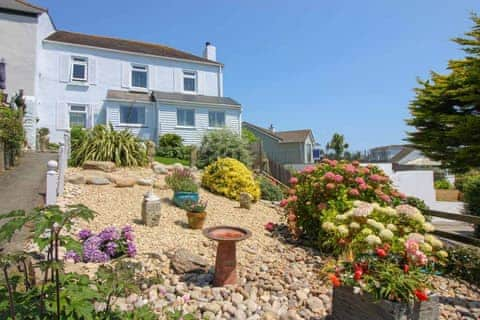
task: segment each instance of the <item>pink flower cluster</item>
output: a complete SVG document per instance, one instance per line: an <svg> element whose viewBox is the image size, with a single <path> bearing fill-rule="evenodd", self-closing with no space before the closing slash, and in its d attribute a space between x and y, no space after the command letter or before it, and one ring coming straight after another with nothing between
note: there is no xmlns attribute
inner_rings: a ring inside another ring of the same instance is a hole
<svg viewBox="0 0 480 320"><path fill-rule="evenodd" d="M418 242L412 239L408 239L405 243L406 254L408 261L418 266L423 266L427 264L428 260L426 255L419 249L419 245Z"/></svg>

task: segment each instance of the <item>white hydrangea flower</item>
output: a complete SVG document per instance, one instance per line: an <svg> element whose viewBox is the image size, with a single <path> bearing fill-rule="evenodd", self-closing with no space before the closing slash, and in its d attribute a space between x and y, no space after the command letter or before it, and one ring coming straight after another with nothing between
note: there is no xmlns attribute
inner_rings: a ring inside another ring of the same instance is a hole
<svg viewBox="0 0 480 320"><path fill-rule="evenodd" d="M425 242L419 247L423 250L421 251L423 251L427 253L430 253L432 250L433 249L431 245Z"/></svg>
<svg viewBox="0 0 480 320"><path fill-rule="evenodd" d="M382 242L380 238L378 236L371 234L366 237L365 240L368 244L372 246L381 244Z"/></svg>
<svg viewBox="0 0 480 320"><path fill-rule="evenodd" d="M347 215L346 217L344 214L340 214L336 216L336 220L343 221L347 219Z"/></svg>
<svg viewBox="0 0 480 320"><path fill-rule="evenodd" d="M356 217L363 218L367 217L372 213L374 209L372 204L366 202L356 201L354 203L355 207L353 210L353 216Z"/></svg>
<svg viewBox="0 0 480 320"><path fill-rule="evenodd" d="M322 225L322 229L328 232L329 231L334 231L336 229L336 225L335 227L334 223L330 222L324 222Z"/></svg>
<svg viewBox="0 0 480 320"><path fill-rule="evenodd" d="M373 219L367 219L367 224L368 224L373 227L379 230L383 230L385 228L383 224Z"/></svg>
<svg viewBox="0 0 480 320"><path fill-rule="evenodd" d="M379 235L382 239L387 240L391 240L394 236L393 232L391 230L387 229L384 229L380 231Z"/></svg>
<svg viewBox="0 0 480 320"><path fill-rule="evenodd" d="M349 226L351 229L360 229L360 224L356 222L351 222Z"/></svg>
<svg viewBox="0 0 480 320"><path fill-rule="evenodd" d="M345 225L341 225L337 227L337 230L342 237L348 236L349 232L349 230L347 226Z"/></svg>
<svg viewBox="0 0 480 320"><path fill-rule="evenodd" d="M443 242L436 238L434 239L430 242L433 248L438 249L443 248Z"/></svg>
<svg viewBox="0 0 480 320"><path fill-rule="evenodd" d="M424 243L425 239L424 236L418 233L410 233L407 238L407 240L413 240L419 244Z"/></svg>
<svg viewBox="0 0 480 320"><path fill-rule="evenodd" d="M426 234L425 236L424 234L424 240L429 243L431 244L433 240L434 241L436 238L436 237L430 234Z"/></svg>
<svg viewBox="0 0 480 320"><path fill-rule="evenodd" d="M365 235L370 235L374 232L372 230L368 228L363 228L365 229L362 229L361 233Z"/></svg>
<svg viewBox="0 0 480 320"><path fill-rule="evenodd" d="M397 216L398 214L396 210L390 207L380 207L376 210L379 212L386 215L391 216Z"/></svg>
<svg viewBox="0 0 480 320"><path fill-rule="evenodd" d="M386 228L394 232L398 230L398 229L395 225L390 223L391 224L387 224Z"/></svg>
<svg viewBox="0 0 480 320"><path fill-rule="evenodd" d="M441 250L436 253L438 257L442 258L446 258L448 257L448 253L444 250Z"/></svg>
<svg viewBox="0 0 480 320"><path fill-rule="evenodd" d="M427 232L433 232L435 229L435 227L433 226L434 225L428 222L425 222L423 225L423 229Z"/></svg>

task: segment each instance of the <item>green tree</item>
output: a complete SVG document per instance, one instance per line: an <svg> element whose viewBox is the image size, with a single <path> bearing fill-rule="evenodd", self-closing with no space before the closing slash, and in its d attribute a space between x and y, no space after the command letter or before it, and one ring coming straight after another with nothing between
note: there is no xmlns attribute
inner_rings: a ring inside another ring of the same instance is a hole
<svg viewBox="0 0 480 320"><path fill-rule="evenodd" d="M326 150L333 150L334 154L333 155L335 159L341 159L346 149L348 149L349 145L345 141L344 135L338 133L334 133L330 141L326 145Z"/></svg>
<svg viewBox="0 0 480 320"><path fill-rule="evenodd" d="M473 13L471 18L474 23L473 29L465 34L467 38L456 38L452 40L460 45L466 56L462 59L449 61L448 65L449 73L444 75L431 71L431 79L425 81L419 80L420 87L415 89L416 95L410 106L412 117L406 122L417 129L413 132L409 132L407 140L429 157L442 162L443 166L459 173L480 166L480 30L480 18Z"/></svg>

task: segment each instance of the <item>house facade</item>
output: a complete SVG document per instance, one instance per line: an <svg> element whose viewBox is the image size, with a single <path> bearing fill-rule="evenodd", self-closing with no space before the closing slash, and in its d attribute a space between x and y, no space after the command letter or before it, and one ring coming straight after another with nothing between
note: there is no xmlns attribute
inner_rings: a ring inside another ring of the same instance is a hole
<svg viewBox="0 0 480 320"><path fill-rule="evenodd" d="M42 31L37 39L36 66L34 73L34 90L27 106L38 119L37 128L46 127L50 129L50 137L52 142L61 141L64 131L75 126L90 128L97 124L110 124L117 130L127 129L146 140L158 141L158 137L166 133L175 133L181 136L186 144L199 144L204 134L208 131L226 127L240 134L242 106L234 100L223 96L223 64L216 60L216 48L209 43L205 44L203 55L199 56L157 44L56 30L55 25L51 23L41 27ZM48 11L37 12L39 22L44 17L48 17ZM5 0L9 3L26 5L24 1ZM7 70L7 87L9 84L9 74ZM16 12L6 12L12 16ZM8 66L10 59L5 58ZM4 6L2 1L0 9Z"/></svg>
<svg viewBox="0 0 480 320"><path fill-rule="evenodd" d="M242 127L252 132L258 139L262 145L262 150L264 151L268 158L280 164L289 165L302 165L314 163L313 154L313 149L315 144L315 140L311 129L287 131L276 131L272 128L268 129L257 126L247 122L243 122Z"/></svg>

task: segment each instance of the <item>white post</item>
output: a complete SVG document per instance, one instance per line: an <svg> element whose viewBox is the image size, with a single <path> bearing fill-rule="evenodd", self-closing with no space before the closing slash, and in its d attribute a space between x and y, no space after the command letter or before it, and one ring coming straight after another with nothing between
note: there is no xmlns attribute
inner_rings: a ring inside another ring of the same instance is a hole
<svg viewBox="0 0 480 320"><path fill-rule="evenodd" d="M58 164L56 160L52 160L48 161L47 166L48 170L46 176L46 194L45 203L47 206L51 205L55 205L57 200L57 190L58 178L58 174L56 170L58 168Z"/></svg>
<svg viewBox="0 0 480 320"><path fill-rule="evenodd" d="M70 159L71 149L70 132L69 130L66 130L64 134L64 142L66 153L66 157L67 161ZM67 166L65 167L68 167L68 162L67 162Z"/></svg>
<svg viewBox="0 0 480 320"><path fill-rule="evenodd" d="M59 143L60 147L59 148L59 153L58 174L58 180L57 193L59 196L63 195L64 189L64 182L67 159L66 154L66 149L64 143L60 142L62 143Z"/></svg>

